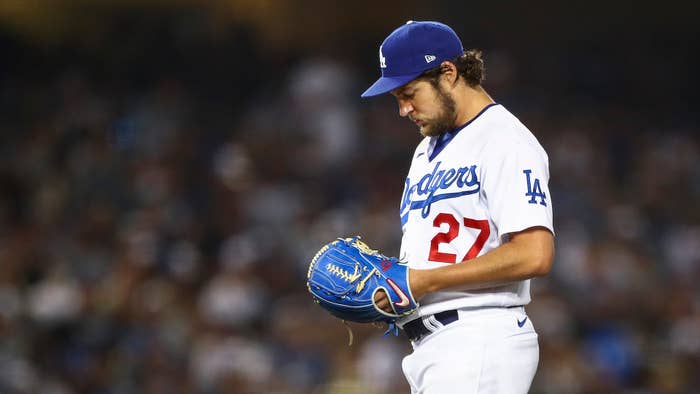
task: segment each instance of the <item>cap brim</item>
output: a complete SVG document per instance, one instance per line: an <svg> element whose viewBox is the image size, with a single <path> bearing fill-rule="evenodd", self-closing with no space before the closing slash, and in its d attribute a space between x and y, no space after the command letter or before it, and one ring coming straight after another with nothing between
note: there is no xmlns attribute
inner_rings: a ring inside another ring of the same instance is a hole
<svg viewBox="0 0 700 394"><path fill-rule="evenodd" d="M417 77L422 73L420 72L414 74L391 77L381 77L362 94L361 97L370 97L379 95L400 87L406 84Z"/></svg>

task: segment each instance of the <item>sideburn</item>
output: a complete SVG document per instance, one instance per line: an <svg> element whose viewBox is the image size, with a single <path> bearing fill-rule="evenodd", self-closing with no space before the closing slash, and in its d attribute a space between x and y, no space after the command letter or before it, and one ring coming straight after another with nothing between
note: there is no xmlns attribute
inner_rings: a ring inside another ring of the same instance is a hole
<svg viewBox="0 0 700 394"><path fill-rule="evenodd" d="M436 90L438 99L443 109L443 113L441 117L435 120L434 128L435 134L433 135L440 135L453 130L456 126L457 113L456 112L456 103L450 94L442 89L437 80L431 80L431 84Z"/></svg>

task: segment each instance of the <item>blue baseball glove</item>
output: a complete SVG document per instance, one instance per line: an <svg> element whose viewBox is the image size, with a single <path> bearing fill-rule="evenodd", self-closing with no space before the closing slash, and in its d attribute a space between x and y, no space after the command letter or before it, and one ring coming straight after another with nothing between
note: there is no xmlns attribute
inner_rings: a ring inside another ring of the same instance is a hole
<svg viewBox="0 0 700 394"><path fill-rule="evenodd" d="M307 286L313 297L314 301L335 316L343 320L363 323L372 322L386 322L392 324L397 318L412 313L418 306L410 291L407 265L398 261L396 257L387 257L370 248L357 237L352 238L340 238L322 247L312 260L309 267L307 278ZM374 301L374 294L380 290L384 290L388 296L394 313L388 313L378 308Z"/></svg>

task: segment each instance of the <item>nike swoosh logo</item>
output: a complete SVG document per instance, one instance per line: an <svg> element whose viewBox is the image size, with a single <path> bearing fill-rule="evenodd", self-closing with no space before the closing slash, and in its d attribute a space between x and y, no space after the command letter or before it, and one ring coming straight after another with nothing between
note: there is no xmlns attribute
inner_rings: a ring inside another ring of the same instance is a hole
<svg viewBox="0 0 700 394"><path fill-rule="evenodd" d="M424 152L420 152L422 153L419 153L414 157L417 158L425 154Z"/></svg>
<svg viewBox="0 0 700 394"><path fill-rule="evenodd" d="M519 327L523 327L527 320L527 317L525 317L522 321L518 320L517 323Z"/></svg>
<svg viewBox="0 0 700 394"><path fill-rule="evenodd" d="M407 307L410 305L410 301L408 296L405 293L392 279L388 278L387 277L387 282L392 288L399 296L401 300L400 302L394 302L395 305L399 307Z"/></svg>

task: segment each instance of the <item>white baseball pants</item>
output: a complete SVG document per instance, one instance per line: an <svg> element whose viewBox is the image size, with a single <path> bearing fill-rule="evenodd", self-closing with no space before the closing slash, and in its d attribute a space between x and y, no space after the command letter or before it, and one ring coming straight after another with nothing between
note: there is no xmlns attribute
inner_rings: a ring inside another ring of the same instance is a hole
<svg viewBox="0 0 700 394"><path fill-rule="evenodd" d="M459 310L459 320L439 328L429 335L413 344L414 351L403 359L402 368L413 394L454 394L489 393L508 394L527 393L534 377L539 359L538 337L530 320L521 306L514 308L488 308Z"/></svg>

